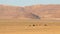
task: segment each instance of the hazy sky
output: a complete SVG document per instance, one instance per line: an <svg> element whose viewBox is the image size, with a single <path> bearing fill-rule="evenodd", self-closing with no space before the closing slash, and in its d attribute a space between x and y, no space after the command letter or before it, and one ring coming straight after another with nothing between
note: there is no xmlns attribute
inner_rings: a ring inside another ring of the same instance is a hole
<svg viewBox="0 0 60 34"><path fill-rule="evenodd" d="M4 4L11 5L22 6L26 6L38 4L60 4L60 0L0 0L0 4Z"/></svg>

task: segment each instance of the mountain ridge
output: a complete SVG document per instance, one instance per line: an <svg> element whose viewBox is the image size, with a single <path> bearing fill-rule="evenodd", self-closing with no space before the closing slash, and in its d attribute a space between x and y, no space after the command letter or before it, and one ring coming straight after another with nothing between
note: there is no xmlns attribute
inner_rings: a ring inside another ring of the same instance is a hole
<svg viewBox="0 0 60 34"><path fill-rule="evenodd" d="M60 5L39 5L27 6L23 7L19 6L10 6L6 5L8 6L4 5L0 5L0 19L22 19L20 18L24 19L24 18L28 19L26 18L30 19L43 18L41 19L48 18L46 19L55 18L60 18L59 13L60 15ZM33 14L33 15L32 16L32 14ZM34 15L36 16L33 16ZM37 16L38 16L38 17L37 18Z"/></svg>

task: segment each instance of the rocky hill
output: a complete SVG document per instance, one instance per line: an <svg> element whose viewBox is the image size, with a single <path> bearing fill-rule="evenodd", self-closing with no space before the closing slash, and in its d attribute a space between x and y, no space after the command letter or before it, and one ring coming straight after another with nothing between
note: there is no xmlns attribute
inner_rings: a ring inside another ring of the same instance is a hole
<svg viewBox="0 0 60 34"><path fill-rule="evenodd" d="M59 19L60 17L60 5L35 5L22 7L20 6L10 6L0 5L0 19Z"/></svg>

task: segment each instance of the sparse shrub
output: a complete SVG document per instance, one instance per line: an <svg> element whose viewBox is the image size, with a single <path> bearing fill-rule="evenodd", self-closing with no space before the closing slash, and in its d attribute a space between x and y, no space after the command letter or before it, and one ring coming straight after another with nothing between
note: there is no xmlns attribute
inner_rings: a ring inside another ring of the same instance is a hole
<svg viewBox="0 0 60 34"><path fill-rule="evenodd" d="M35 24L32 25L35 26Z"/></svg>
<svg viewBox="0 0 60 34"><path fill-rule="evenodd" d="M44 24L44 26L49 26L46 24Z"/></svg>

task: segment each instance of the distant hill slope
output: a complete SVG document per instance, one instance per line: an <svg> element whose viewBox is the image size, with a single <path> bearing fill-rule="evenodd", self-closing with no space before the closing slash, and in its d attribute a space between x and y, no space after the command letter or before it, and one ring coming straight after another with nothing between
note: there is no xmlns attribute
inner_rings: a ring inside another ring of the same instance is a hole
<svg viewBox="0 0 60 34"><path fill-rule="evenodd" d="M38 19L36 18L41 19L45 19L43 18L48 19L53 19L60 18L60 5L35 5L22 7L16 6L10 6L0 5L0 19Z"/></svg>

